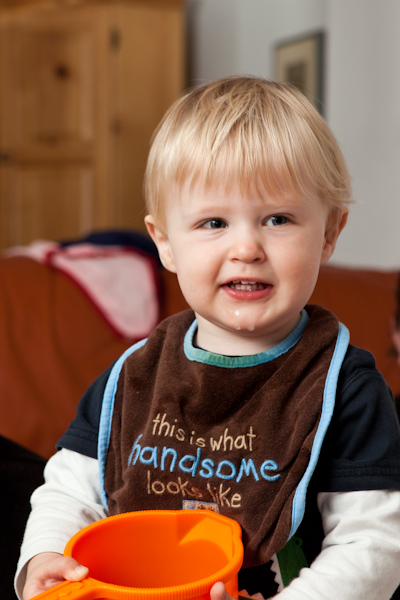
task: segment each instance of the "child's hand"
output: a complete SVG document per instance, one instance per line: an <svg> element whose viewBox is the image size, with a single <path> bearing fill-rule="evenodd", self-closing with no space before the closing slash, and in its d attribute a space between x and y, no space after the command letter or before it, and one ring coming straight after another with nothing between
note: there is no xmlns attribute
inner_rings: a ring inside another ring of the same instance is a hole
<svg viewBox="0 0 400 600"><path fill-rule="evenodd" d="M29 562L27 570L27 577L23 592L23 600L29 600L35 596L66 580L73 581L80 581L88 576L88 569L79 564L76 560L70 557L65 557L58 553L41 553L32 558Z"/></svg>

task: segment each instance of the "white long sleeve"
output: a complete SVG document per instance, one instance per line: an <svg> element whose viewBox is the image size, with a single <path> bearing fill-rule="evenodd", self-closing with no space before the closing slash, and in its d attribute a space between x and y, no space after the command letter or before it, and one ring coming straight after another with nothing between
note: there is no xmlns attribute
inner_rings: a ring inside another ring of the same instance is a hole
<svg viewBox="0 0 400 600"><path fill-rule="evenodd" d="M343 493L321 493L318 497L318 504L322 517L325 535L322 550L309 569L302 569L299 576L278 595L279 600L389 600L400 583L400 491L359 491Z"/></svg>
<svg viewBox="0 0 400 600"><path fill-rule="evenodd" d="M323 521L325 536L322 551L310 568L302 569L299 576L278 595L279 600L389 600L400 582L400 491L359 491L342 493L322 493L318 495L318 503ZM62 553L70 537L87 525L108 515L101 502L97 460L63 449L50 459L45 470L45 484L36 490L32 497L32 510L26 529L16 576L16 590L20 599L25 581L27 562L38 553L52 551Z"/></svg>
<svg viewBox="0 0 400 600"><path fill-rule="evenodd" d="M67 543L71 537L81 529L89 524L108 516L101 502L100 496L98 464L97 460L63 448L53 456L47 463L44 474L46 482L34 492L31 498L32 511L29 517L23 541L15 579L15 587L17 595L21 598L26 578L26 567L29 560L37 554L44 552L57 552L62 554Z"/></svg>

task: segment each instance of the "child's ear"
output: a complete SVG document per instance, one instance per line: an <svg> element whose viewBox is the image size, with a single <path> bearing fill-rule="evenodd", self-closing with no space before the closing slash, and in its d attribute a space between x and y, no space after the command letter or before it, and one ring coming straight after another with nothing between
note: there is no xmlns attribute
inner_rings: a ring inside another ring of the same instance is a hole
<svg viewBox="0 0 400 600"><path fill-rule="evenodd" d="M349 210L346 206L342 211L340 215L333 213L328 217L326 226L325 235L324 246L322 251L320 265L325 264L333 254L338 237L345 226L347 222Z"/></svg>
<svg viewBox="0 0 400 600"><path fill-rule="evenodd" d="M172 272L176 273L176 271L171 249L168 236L157 226L154 219L152 215L147 215L145 218L145 222L148 232L155 244L158 250L160 259L163 266L168 270Z"/></svg>

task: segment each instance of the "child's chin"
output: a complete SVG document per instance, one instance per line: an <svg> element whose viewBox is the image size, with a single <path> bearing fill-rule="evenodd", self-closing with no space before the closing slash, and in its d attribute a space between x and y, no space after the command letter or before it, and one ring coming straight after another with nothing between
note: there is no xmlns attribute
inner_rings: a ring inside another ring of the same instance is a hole
<svg viewBox="0 0 400 600"><path fill-rule="evenodd" d="M244 318L238 320L231 320L228 326L229 330L235 333L240 333L241 337L247 335L251 336L257 334L257 324L252 320L248 320Z"/></svg>
<svg viewBox="0 0 400 600"><path fill-rule="evenodd" d="M247 334L251 335L255 332L255 328L256 329L254 325L244 325L236 324L232 329L236 332L240 332L243 334Z"/></svg>

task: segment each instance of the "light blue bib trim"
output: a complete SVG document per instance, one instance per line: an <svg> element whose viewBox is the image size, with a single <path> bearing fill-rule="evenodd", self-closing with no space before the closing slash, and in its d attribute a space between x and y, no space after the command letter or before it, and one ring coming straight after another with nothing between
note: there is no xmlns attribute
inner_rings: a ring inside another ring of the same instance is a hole
<svg viewBox="0 0 400 600"><path fill-rule="evenodd" d="M306 500L306 496L308 485L318 462L323 441L334 411L337 386L338 377L349 343L350 338L348 329L341 323L339 325L339 331L334 352L326 380L324 391L322 412L320 420L314 440L309 463L307 468L296 490L293 501L291 530L289 535L289 539L295 534L304 516Z"/></svg>
<svg viewBox="0 0 400 600"><path fill-rule="evenodd" d="M104 485L105 479L105 469L111 433L111 429L114 407L114 401L121 369L127 357L140 348L146 343L147 338L135 344L126 350L116 362L112 369L105 388L103 397L99 428L98 443L98 456L100 483L101 499L105 508L108 509L108 503Z"/></svg>
<svg viewBox="0 0 400 600"><path fill-rule="evenodd" d="M186 334L184 340L184 351L186 356L189 360L220 367L227 368L243 368L269 362L282 355L295 346L302 336L309 320L307 313L304 308L301 312L301 318L298 324L284 340L274 347L264 352L252 355L231 357L214 353L197 348L193 344L193 340L197 330L197 320L194 320Z"/></svg>

